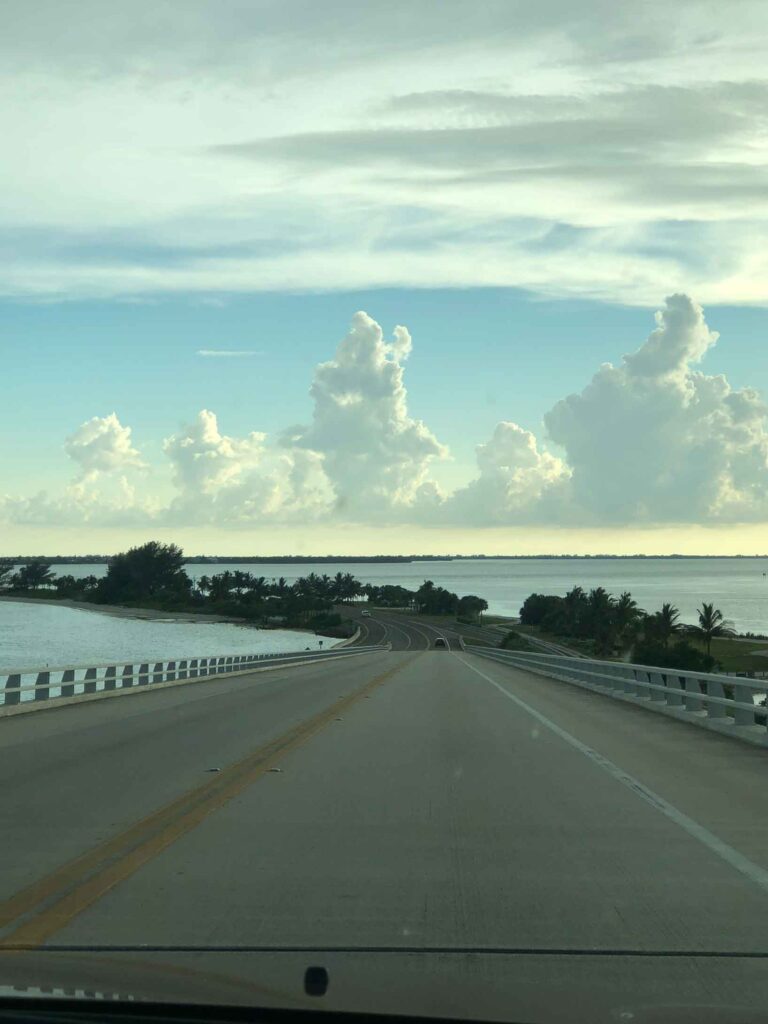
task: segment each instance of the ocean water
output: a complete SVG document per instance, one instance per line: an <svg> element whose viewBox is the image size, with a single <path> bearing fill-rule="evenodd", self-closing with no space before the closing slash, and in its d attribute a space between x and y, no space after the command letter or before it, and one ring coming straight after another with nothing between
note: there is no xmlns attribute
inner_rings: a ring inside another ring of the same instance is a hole
<svg viewBox="0 0 768 1024"><path fill-rule="evenodd" d="M264 630L224 623L173 622L130 619L46 604L0 601L0 671L10 669L57 667L125 661L252 653L276 653L319 648L321 639L312 634L289 630ZM334 642L324 639L324 647Z"/></svg>
<svg viewBox="0 0 768 1024"><path fill-rule="evenodd" d="M683 622L695 622L701 601L714 602L740 632L768 633L768 557L756 558L682 558L642 559L620 558L561 559L445 560L404 563L318 563L217 565L211 564L188 564L187 571L192 578L238 568L269 579L282 576L291 581L312 571L333 576L337 571L350 572L363 582L378 584L399 584L415 590L426 578L461 595L472 593L487 599L491 613L516 616L522 602L532 591L561 595L576 584L588 589L601 585L614 594L629 590L642 608L652 612L668 600L679 608ZM105 565L54 566L54 572L79 576L104 574Z"/></svg>

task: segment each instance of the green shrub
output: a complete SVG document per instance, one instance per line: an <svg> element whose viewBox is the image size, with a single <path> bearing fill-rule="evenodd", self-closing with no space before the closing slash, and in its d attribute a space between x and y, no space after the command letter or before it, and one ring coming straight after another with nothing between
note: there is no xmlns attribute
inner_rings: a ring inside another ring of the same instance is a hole
<svg viewBox="0 0 768 1024"><path fill-rule="evenodd" d="M634 648L631 659L635 663L645 665L709 672L713 672L717 665L716 659L698 650L686 641L681 641L669 647L652 640L641 640Z"/></svg>
<svg viewBox="0 0 768 1024"><path fill-rule="evenodd" d="M522 635L514 631L509 631L498 646L503 649L515 651L532 651L533 649L527 639Z"/></svg>

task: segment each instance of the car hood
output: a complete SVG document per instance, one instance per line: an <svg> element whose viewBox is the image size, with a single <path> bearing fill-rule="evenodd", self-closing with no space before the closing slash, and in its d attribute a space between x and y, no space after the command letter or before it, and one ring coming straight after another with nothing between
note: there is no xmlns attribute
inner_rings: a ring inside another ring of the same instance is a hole
<svg viewBox="0 0 768 1024"><path fill-rule="evenodd" d="M402 952L328 951L152 950L42 950L0 953L0 997L45 997L324 1010L511 1022L647 1022L768 1021L768 959L722 957L546 953L490 954L479 951ZM319 998L304 993L304 973L309 966L325 966L329 976L328 992Z"/></svg>

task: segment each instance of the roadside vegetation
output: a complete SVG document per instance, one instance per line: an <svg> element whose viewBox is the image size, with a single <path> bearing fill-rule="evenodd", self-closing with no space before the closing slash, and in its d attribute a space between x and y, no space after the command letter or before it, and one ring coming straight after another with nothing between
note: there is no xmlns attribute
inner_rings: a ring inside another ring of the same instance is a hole
<svg viewBox="0 0 768 1024"><path fill-rule="evenodd" d="M706 671L768 671L768 660L752 652L768 649L768 640L757 639L749 643L736 636L733 628L713 603L703 602L698 610L698 623L691 625L680 622L679 610L669 602L653 613L639 607L628 591L616 598L600 586L587 592L582 587L574 587L564 596L533 594L526 599L520 611L520 630L566 644L579 652L597 657L612 658L665 667Z"/></svg>
<svg viewBox="0 0 768 1024"><path fill-rule="evenodd" d="M229 571L192 580L185 571L183 552L177 545L151 542L113 556L108 562L106 574L100 578L91 575L79 579L69 574L53 575L49 564L41 560L28 563L14 572L10 563L0 563L0 585L7 595L46 598L56 597L88 603L150 608L168 611L205 613L240 619L261 626L300 627L333 636L348 636L352 629L333 606L352 600L360 594L361 586L351 574L339 572L333 577L312 573L289 584L285 578L270 579L242 571Z"/></svg>
<svg viewBox="0 0 768 1024"><path fill-rule="evenodd" d="M45 560L33 560L16 569L12 562L0 561L0 587L7 596L58 598L100 604L148 608L180 612L199 612L241 619L257 625L299 627L334 636L349 636L354 627L337 609L341 605L364 600L377 607L398 608L423 615L450 615L464 622L479 622L488 602L474 595L460 597L428 580L415 592L399 586L378 586L363 584L348 572L339 572L332 576L313 572L290 583L283 577L269 579L243 570L230 570L193 579L186 573L183 551L176 545L150 542L109 558L106 575L77 578L70 574L55 575Z"/></svg>
<svg viewBox="0 0 768 1024"><path fill-rule="evenodd" d="M92 603L220 615L260 625L307 629L345 638L355 627L343 613L343 605L363 601L374 607L423 616L425 621L443 625L451 621L459 632L466 626L466 643L488 643L475 627L483 624L488 602L475 595L460 596L427 580L415 591L398 585L363 584L348 572L332 575L313 573L289 583L284 577L268 578L237 569L202 576L194 582L187 574L182 550L175 545L151 542L110 557L104 577L56 575L45 559L34 559L17 568L12 561L0 560L0 590L9 596L67 599ZM768 671L768 659L753 652L768 649L768 637L739 637L714 603L702 602L696 625L681 624L678 609L669 602L653 613L641 609L628 591L615 597L600 586L589 591L574 586L564 597L533 593L522 604L519 623L499 642L507 650L535 650L527 635L557 642L579 653L652 665L707 671L750 672ZM486 624L509 621L487 616Z"/></svg>

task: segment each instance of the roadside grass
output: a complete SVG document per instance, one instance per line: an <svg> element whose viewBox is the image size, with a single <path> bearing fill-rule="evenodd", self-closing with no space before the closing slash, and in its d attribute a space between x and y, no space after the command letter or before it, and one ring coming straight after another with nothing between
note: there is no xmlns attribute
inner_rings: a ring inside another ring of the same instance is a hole
<svg viewBox="0 0 768 1024"><path fill-rule="evenodd" d="M576 638L563 636L546 631L537 626L516 624L510 627L513 631L525 635L530 635L539 639L566 646L585 655L594 656L594 642L589 639Z"/></svg>
<svg viewBox="0 0 768 1024"><path fill-rule="evenodd" d="M711 654L719 663L724 672L761 672L768 671L768 656L754 655L754 651L768 651L768 640L749 641L736 638L714 638L711 647ZM536 626L516 625L512 629L521 634L528 634L541 639L563 644L588 655L593 655L593 641L560 636L545 631ZM685 639L702 652L706 651L706 644L695 635L681 634Z"/></svg>
<svg viewBox="0 0 768 1024"><path fill-rule="evenodd" d="M755 651L768 651L768 640L744 641L734 638L713 638L711 646L711 653L726 672L754 671L763 672L768 670L768 656L754 655ZM701 639L694 636L685 636L700 651L706 651L706 645Z"/></svg>

